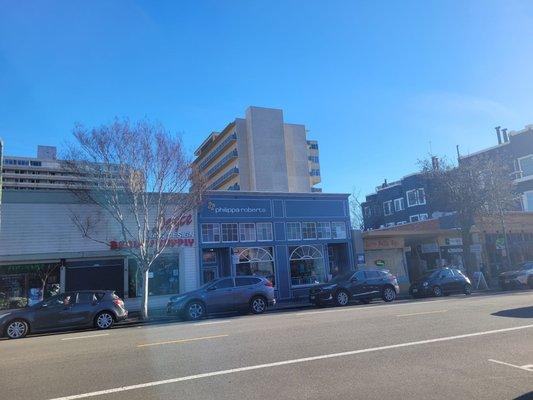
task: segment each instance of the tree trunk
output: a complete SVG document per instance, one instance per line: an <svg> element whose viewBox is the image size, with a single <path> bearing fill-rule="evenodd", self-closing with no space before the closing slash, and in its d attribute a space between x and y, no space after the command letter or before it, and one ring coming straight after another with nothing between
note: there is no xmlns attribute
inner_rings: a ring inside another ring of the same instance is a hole
<svg viewBox="0 0 533 400"><path fill-rule="evenodd" d="M472 245L472 240L470 232L470 227L463 226L461 229L461 234L463 245L463 258L467 275L471 276L476 269L473 262L471 253L470 248L471 243Z"/></svg>
<svg viewBox="0 0 533 400"><path fill-rule="evenodd" d="M146 320L148 317L148 296L149 292L148 288L149 278L148 273L149 275L149 270L144 270L142 273L142 288L143 286L142 295L142 299L141 303L140 316L142 320Z"/></svg>

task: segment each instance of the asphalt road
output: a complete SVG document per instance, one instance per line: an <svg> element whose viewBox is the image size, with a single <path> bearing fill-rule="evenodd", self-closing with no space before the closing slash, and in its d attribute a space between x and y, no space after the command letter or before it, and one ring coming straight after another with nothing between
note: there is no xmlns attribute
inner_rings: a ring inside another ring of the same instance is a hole
<svg viewBox="0 0 533 400"><path fill-rule="evenodd" d="M253 316L212 319L197 323L179 322L160 325L132 326L104 331L83 331L30 337L22 340L0 340L0 399L136 399L334 399L500 399L533 398L533 291L484 296L454 297L383 304L357 305L343 308L307 309Z"/></svg>

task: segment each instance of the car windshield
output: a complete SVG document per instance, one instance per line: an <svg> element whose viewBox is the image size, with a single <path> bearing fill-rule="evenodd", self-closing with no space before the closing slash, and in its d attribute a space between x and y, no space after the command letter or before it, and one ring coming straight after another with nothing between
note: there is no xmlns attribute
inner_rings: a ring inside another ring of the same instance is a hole
<svg viewBox="0 0 533 400"><path fill-rule="evenodd" d="M351 278L354 273L354 271L351 271L337 275L331 279L330 283L338 283L347 281Z"/></svg>

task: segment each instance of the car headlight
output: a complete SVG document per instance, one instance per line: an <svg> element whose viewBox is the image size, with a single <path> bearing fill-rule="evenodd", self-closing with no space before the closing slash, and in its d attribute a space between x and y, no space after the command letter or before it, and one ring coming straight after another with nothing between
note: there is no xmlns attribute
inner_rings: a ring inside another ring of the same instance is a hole
<svg viewBox="0 0 533 400"><path fill-rule="evenodd" d="M424 287L426 287L430 284L426 281L422 283L423 288Z"/></svg>

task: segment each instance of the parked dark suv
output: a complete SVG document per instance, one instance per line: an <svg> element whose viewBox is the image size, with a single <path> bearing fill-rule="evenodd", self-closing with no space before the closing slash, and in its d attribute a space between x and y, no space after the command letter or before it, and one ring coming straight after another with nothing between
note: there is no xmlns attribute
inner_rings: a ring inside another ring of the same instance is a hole
<svg viewBox="0 0 533 400"><path fill-rule="evenodd" d="M314 286L310 289L309 296L310 302L316 305L325 304L334 304L340 306L345 306L352 300L358 300L364 303L368 303L375 298L382 298L385 302L390 302L394 300L399 292L399 286L396 277L385 270L371 269L364 269L366 270L351 271L337 275L330 282Z"/></svg>
<svg viewBox="0 0 533 400"><path fill-rule="evenodd" d="M124 302L112 291L98 290L87 290L62 293L51 297L34 305L21 309L11 310L0 314L0 332L9 338L14 339L25 337L29 333L52 331L70 328L94 327L98 329L106 329L111 327L115 322L127 319L128 313L124 306Z"/></svg>
<svg viewBox="0 0 533 400"><path fill-rule="evenodd" d="M167 313L180 315L190 320L195 320L203 318L208 314L232 311L249 311L255 314L260 314L267 310L267 306L275 304L274 288L272 282L266 278L257 276L240 276L235 278L229 277L216 279L193 291L181 294L171 297L167 305Z"/></svg>
<svg viewBox="0 0 533 400"><path fill-rule="evenodd" d="M411 285L409 292L412 297L434 296L437 297L454 293L462 293L466 295L470 295L472 290L471 282L470 279L459 270L450 268L439 268L424 275Z"/></svg>

